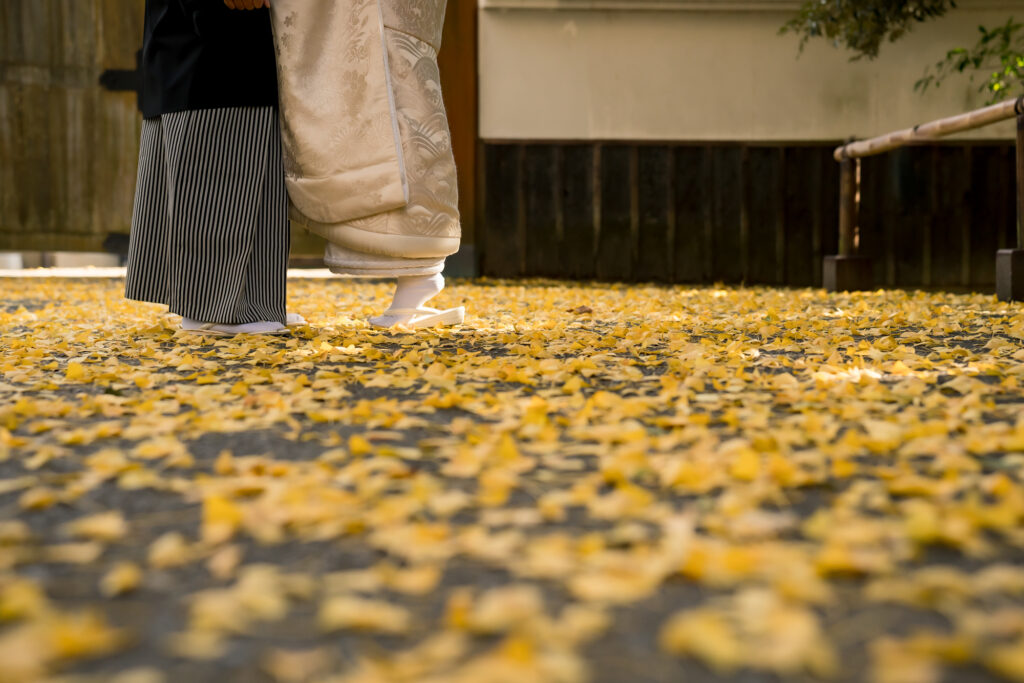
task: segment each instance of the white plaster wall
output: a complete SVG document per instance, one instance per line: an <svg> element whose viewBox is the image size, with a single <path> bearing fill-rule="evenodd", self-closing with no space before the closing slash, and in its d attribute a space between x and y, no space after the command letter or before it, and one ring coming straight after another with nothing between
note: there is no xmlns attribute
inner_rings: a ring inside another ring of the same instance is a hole
<svg viewBox="0 0 1024 683"><path fill-rule="evenodd" d="M944 19L921 25L899 43L884 46L880 59L850 63L849 54L818 39L798 58L796 36L780 36L777 31L794 12L797 4L783 0L725 0L697 2L685 0L483 0L480 11L480 135L486 139L595 139L769 141L836 140L852 136L871 136L976 108L985 102L976 85L961 77L923 96L912 90L926 64L939 60L951 46L975 43L978 25L1002 23L1011 15L1024 19L1024 0L968 0ZM975 138L1009 138L1014 132L1012 121L966 135Z"/></svg>
<svg viewBox="0 0 1024 683"><path fill-rule="evenodd" d="M0 252L0 270L7 270L22 269L24 266L24 261L21 254L16 252Z"/></svg>

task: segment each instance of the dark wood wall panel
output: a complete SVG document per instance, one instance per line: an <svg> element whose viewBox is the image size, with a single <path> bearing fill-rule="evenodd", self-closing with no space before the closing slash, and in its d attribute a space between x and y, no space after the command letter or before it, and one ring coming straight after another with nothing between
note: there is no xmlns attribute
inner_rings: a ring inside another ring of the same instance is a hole
<svg viewBox="0 0 1024 683"><path fill-rule="evenodd" d="M969 284L973 286L987 286L994 282L994 264L991 255L998 249L999 241L998 235L1000 231L994 220L993 202L988 200L992 181L999 182L998 160L993 154L981 153L976 150L971 159L971 168L964 170L971 176L970 205L971 215L970 268ZM1012 173L1007 173L1002 182L1011 182Z"/></svg>
<svg viewBox="0 0 1024 683"><path fill-rule="evenodd" d="M1010 179L1016 177L1016 149L1007 145L997 150L995 162L997 166L992 194L993 218L995 225L1001 226L999 248L1016 248L1017 234L1016 228L1017 220L1016 187Z"/></svg>
<svg viewBox="0 0 1024 683"><path fill-rule="evenodd" d="M750 281L768 284L782 284L785 280L784 260L785 256L784 176L783 172L785 160L784 150L777 148L751 148L749 152L748 171L751 182L746 183L746 199L748 208L749 236L750 243L748 276Z"/></svg>
<svg viewBox="0 0 1024 683"><path fill-rule="evenodd" d="M673 267L672 259L675 228L675 209L673 200L672 148L661 146L642 146L637 149L637 182L636 186L637 202L636 212L638 226L635 279L656 282L671 282Z"/></svg>
<svg viewBox="0 0 1024 683"><path fill-rule="evenodd" d="M746 247L742 235L744 177L742 150L738 147L724 147L713 153L712 172L713 191L710 197L712 212L711 262L712 266L711 279L716 282L735 284L743 281Z"/></svg>
<svg viewBox="0 0 1024 683"><path fill-rule="evenodd" d="M931 224L929 257L930 263L930 284L939 287L955 286L967 280L969 271L970 219L968 211L970 196L970 147L933 147L931 163L936 167L931 198L931 208L934 218ZM968 238L965 245L965 233Z"/></svg>
<svg viewBox="0 0 1024 683"><path fill-rule="evenodd" d="M860 161L861 191L860 217L858 232L858 250L860 254L870 258L873 266L873 280L881 286L886 284L886 225L882 210L882 192L887 159L883 156L864 159Z"/></svg>
<svg viewBox="0 0 1024 683"><path fill-rule="evenodd" d="M594 257L596 233L595 220L595 159L598 150L589 145L567 145L560 148L560 216L563 233L562 276L573 279L594 278Z"/></svg>
<svg viewBox="0 0 1024 683"><path fill-rule="evenodd" d="M797 147L786 150L784 169L784 204L785 284L800 286L812 286L815 282L817 273L820 268L820 262L814 262L813 233L816 227L817 216L822 214L814 210L814 202L821 196L819 155L814 148ZM828 215L838 216L838 203Z"/></svg>
<svg viewBox="0 0 1024 683"><path fill-rule="evenodd" d="M831 156L835 145L638 144L606 142L598 143L485 143L482 274L493 276L536 276L627 281L821 286L823 257L838 252L838 165ZM995 250L1015 243L1014 151L1010 144L980 143L913 147L862 161L860 252L873 258L877 285L892 287L993 287Z"/></svg>
<svg viewBox="0 0 1024 683"><path fill-rule="evenodd" d="M484 160L486 183L484 195L486 218L484 229L480 235L481 257L481 269L485 274L497 277L517 277L524 274L520 262L525 253L525 244L520 233L524 195L521 179L523 149L517 145L490 146L486 151Z"/></svg>
<svg viewBox="0 0 1024 683"><path fill-rule="evenodd" d="M526 228L523 236L525 240L524 267L526 272L545 277L557 277L561 271L562 245L558 217L558 166L556 158L557 149L547 145L531 145L523 148L522 186L523 198L523 221Z"/></svg>
<svg viewBox="0 0 1024 683"><path fill-rule="evenodd" d="M710 241L712 220L710 199L712 191L711 168L712 153L709 147L680 146L674 150L674 169L675 173L673 187L675 194L675 238L673 252L673 280L677 282L695 283L704 281L710 276Z"/></svg>
<svg viewBox="0 0 1024 683"><path fill-rule="evenodd" d="M599 187L598 194L599 218L595 272L597 278L604 280L632 280L634 255L633 212L636 183L634 164L635 158L632 148L624 145L606 145L601 147L597 158L599 165Z"/></svg>
<svg viewBox="0 0 1024 683"><path fill-rule="evenodd" d="M932 203L930 192L932 181L928 155L921 149L904 148L890 154L890 181L888 187L892 218L888 226L899 226L898 231L892 232L892 244L895 278L892 284L903 287L926 284L923 249L929 237L930 208Z"/></svg>

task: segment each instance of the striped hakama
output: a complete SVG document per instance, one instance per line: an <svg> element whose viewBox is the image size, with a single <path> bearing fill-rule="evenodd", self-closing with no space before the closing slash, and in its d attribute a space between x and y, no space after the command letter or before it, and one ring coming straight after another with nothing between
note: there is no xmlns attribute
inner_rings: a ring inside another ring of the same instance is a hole
<svg viewBox="0 0 1024 683"><path fill-rule="evenodd" d="M207 323L238 324L266 321L285 323L286 275L289 251L288 201L285 186L278 115L273 106L180 111L144 120L127 269L126 296L131 299L167 305L172 313Z"/></svg>

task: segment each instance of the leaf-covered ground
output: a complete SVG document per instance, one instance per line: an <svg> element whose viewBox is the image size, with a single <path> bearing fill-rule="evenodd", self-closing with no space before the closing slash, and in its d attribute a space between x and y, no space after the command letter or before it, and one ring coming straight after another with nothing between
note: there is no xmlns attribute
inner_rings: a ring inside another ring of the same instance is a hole
<svg viewBox="0 0 1024 683"><path fill-rule="evenodd" d="M176 681L467 682L874 680L884 683L1024 679L1024 310L989 297L891 292L835 296L811 290L579 286L550 283L454 283L438 303L469 307L466 326L442 331L380 333L360 321L387 303L388 285L327 280L293 280L289 307L310 321L288 338L214 340L174 333L175 319L157 307L124 301L119 280L6 280L0 318L0 680Z"/></svg>

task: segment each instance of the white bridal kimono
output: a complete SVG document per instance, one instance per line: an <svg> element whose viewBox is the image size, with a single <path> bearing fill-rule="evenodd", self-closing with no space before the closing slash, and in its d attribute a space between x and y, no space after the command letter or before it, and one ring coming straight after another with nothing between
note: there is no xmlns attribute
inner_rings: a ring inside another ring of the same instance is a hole
<svg viewBox="0 0 1024 683"><path fill-rule="evenodd" d="M458 251L460 239L456 173L450 133L442 98L437 60L447 0L274 0L271 5L278 62L284 157L292 221L328 239L325 262L336 273L361 278L441 273L445 257Z"/></svg>

